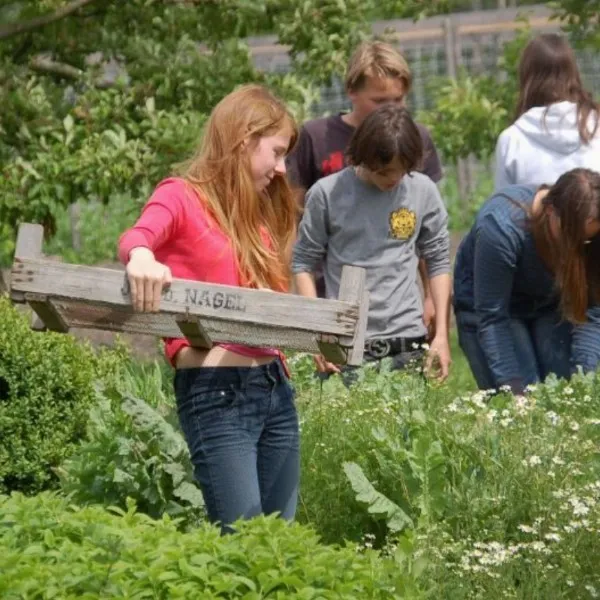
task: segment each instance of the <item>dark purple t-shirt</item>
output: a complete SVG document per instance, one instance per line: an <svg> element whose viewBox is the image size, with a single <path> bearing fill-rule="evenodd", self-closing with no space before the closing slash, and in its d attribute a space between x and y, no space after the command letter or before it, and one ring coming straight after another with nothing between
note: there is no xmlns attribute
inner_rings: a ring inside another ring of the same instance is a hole
<svg viewBox="0 0 600 600"><path fill-rule="evenodd" d="M307 121L301 129L298 142L292 154L288 157L287 166L291 182L295 185L308 189L321 178L339 171L346 167L345 151L356 128L343 121L342 114ZM430 134L424 126L417 124L423 142L424 154L423 168L419 171L428 176L436 183L442 178L443 174L438 154Z"/></svg>

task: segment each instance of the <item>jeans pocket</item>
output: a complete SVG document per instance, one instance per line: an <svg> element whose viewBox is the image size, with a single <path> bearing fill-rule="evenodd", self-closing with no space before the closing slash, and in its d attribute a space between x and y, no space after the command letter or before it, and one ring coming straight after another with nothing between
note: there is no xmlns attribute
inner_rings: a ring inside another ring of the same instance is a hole
<svg viewBox="0 0 600 600"><path fill-rule="evenodd" d="M182 422L192 420L197 420L201 422L207 423L238 415L240 405L243 400L243 394L240 390L233 387L220 389L194 389L193 386L183 398L177 398L178 413Z"/></svg>

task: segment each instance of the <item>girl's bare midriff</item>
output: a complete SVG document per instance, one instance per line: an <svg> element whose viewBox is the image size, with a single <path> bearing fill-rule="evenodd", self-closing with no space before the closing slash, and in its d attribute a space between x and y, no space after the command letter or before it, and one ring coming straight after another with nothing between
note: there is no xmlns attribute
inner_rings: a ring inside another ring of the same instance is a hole
<svg viewBox="0 0 600 600"><path fill-rule="evenodd" d="M202 350L190 347L184 347L177 353L175 361L176 365L176 369L180 369L204 367L252 367L267 364L273 361L275 357L273 356L250 357L235 353L219 346L215 346L209 350Z"/></svg>

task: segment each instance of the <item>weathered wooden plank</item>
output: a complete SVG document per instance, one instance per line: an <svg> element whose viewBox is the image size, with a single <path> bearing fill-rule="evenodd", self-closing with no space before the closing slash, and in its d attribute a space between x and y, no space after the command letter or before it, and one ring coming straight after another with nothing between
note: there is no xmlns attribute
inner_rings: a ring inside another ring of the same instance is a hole
<svg viewBox="0 0 600 600"><path fill-rule="evenodd" d="M182 334L173 315L165 313L133 313L127 306L115 307L79 303L57 299L53 302L71 329L80 327L163 337L181 337ZM213 319L203 321L203 326L211 340L267 347L277 347L294 349L314 353L319 351L316 339L318 333L294 329L292 322L286 328L266 326L262 324L239 323Z"/></svg>
<svg viewBox="0 0 600 600"><path fill-rule="evenodd" d="M42 254L44 231L42 226L38 224L23 223L19 226L15 249L15 257L24 258L42 258ZM42 331L46 327L41 314L36 311L34 306L30 306L33 310L31 317L31 328L38 331ZM25 298L24 293L13 291L11 286L10 291L11 300L16 303L25 303ZM52 317L48 312L48 316L52 319Z"/></svg>
<svg viewBox="0 0 600 600"><path fill-rule="evenodd" d="M31 307L40 318L44 324L31 327L41 330L46 328L50 330L65 333L69 331L69 328L62 316L51 299L46 296L38 294L25 293L25 299Z"/></svg>
<svg viewBox="0 0 600 600"><path fill-rule="evenodd" d="M335 364L346 364L348 357L348 351L339 345L339 341L336 336L322 335L317 337L317 344L319 349L319 353L328 361Z"/></svg>
<svg viewBox="0 0 600 600"><path fill-rule="evenodd" d="M187 315L185 316L176 317L176 322L181 332L194 347L210 349L213 344L210 337L198 318Z"/></svg>
<svg viewBox="0 0 600 600"><path fill-rule="evenodd" d="M212 339L220 339L210 333L209 320L224 320L223 331L227 330L226 324L245 323L259 323L265 326L289 328L291 319L295 329L353 338L358 314L358 304L344 301L307 298L295 295L175 279L168 290L163 293L160 309L162 313L174 315L188 314L200 317ZM27 259L15 259L11 275L12 285L16 291L44 294L56 299L64 299L126 308L133 315L128 289L123 289L123 273L115 270L60 263L41 259Z"/></svg>
<svg viewBox="0 0 600 600"><path fill-rule="evenodd" d="M348 265L343 267L339 290L338 299L359 306L359 313L355 329L352 336L346 338L340 337L339 344L349 348L347 360L348 365L356 366L361 365L363 360L366 328L368 316L369 302L369 294L366 288L366 274L364 269Z"/></svg>
<svg viewBox="0 0 600 600"><path fill-rule="evenodd" d="M35 224L24 223L19 226L15 249L15 257L24 258L39 258L42 256L43 234L43 226ZM13 291L11 285L10 292L11 300L16 303L25 303L24 293Z"/></svg>

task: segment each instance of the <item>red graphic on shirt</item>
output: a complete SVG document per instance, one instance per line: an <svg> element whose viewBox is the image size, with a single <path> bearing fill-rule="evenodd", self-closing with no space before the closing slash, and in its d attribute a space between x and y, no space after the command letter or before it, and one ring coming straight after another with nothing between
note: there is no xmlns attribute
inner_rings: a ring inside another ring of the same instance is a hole
<svg viewBox="0 0 600 600"><path fill-rule="evenodd" d="M338 172L344 168L344 157L343 152L339 151L330 154L327 158L323 160L321 166L321 170L324 176L326 176Z"/></svg>

